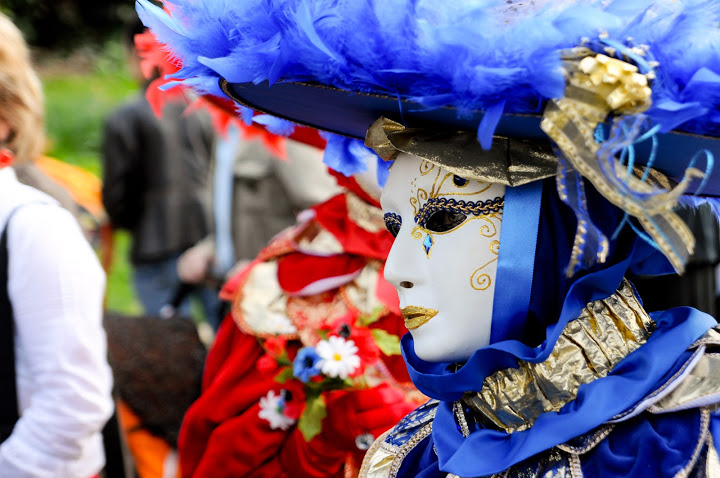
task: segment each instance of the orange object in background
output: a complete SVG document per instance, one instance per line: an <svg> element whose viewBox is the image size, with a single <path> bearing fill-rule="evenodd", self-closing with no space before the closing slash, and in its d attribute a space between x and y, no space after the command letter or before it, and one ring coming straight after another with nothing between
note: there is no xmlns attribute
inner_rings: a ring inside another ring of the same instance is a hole
<svg viewBox="0 0 720 478"><path fill-rule="evenodd" d="M100 178L89 172L81 168L47 156L41 156L35 160L35 164L46 174L52 179L65 188L76 202L86 210L101 223L107 220L106 216L102 203L101 196L102 184Z"/></svg>
<svg viewBox="0 0 720 478"><path fill-rule="evenodd" d="M176 451L164 440L151 434L143 427L139 418L122 400L118 400L116 406L121 429L133 457L136 470L140 478L180 478L180 469Z"/></svg>
<svg viewBox="0 0 720 478"><path fill-rule="evenodd" d="M87 216L78 218L82 227L95 247L99 248L100 261L105 271L108 272L111 264L113 244L112 229L102 203L102 183L99 177L79 167L48 156L41 156L34 161L35 165L44 173L69 193L72 198L83 210L87 212Z"/></svg>

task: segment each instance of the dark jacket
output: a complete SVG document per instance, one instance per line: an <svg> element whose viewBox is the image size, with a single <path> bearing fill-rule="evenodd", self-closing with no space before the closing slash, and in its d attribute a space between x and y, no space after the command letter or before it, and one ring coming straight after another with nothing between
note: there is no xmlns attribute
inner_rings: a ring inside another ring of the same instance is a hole
<svg viewBox="0 0 720 478"><path fill-rule="evenodd" d="M166 259L184 251L208 233L209 198L207 188L207 179L213 136L211 122L203 113L184 114L186 104L172 103L165 106L161 120L155 116L146 99L142 96L124 105L106 120L103 147L104 178L103 183L103 203L114 227L130 230L133 239L131 257L133 264Z"/></svg>

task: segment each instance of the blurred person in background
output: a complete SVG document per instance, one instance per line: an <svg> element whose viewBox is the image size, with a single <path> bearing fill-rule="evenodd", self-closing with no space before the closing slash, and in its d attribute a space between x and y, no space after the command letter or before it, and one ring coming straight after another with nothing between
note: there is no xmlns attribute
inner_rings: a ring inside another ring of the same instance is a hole
<svg viewBox="0 0 720 478"><path fill-rule="evenodd" d="M98 476L105 463L101 429L112 413L111 372L106 357L106 339L101 320L105 278L97 259L74 218L53 199L37 190L19 183L10 163L22 164L41 154L44 138L44 106L40 82L32 68L28 49L21 34L7 17L0 15L0 180L0 328L0 441L0 476L22 478L28 477L83 478Z"/></svg>
<svg viewBox="0 0 720 478"><path fill-rule="evenodd" d="M256 125L247 126L235 117L228 126L224 135L220 135L213 159L212 174L213 233L182 254L178 262L178 273L182 281L195 284L209 283L222 284L230 273L250 263L275 235L295 224L298 213L338 193L339 189L321 161L322 150L300 142L275 136ZM215 109L212 114L229 114Z"/></svg>
<svg viewBox="0 0 720 478"><path fill-rule="evenodd" d="M182 285L176 271L176 263L180 254L206 236L209 230L209 194L207 188L207 179L214 136L210 119L202 112L186 113L186 103L177 101L165 103L160 118L156 117L143 92L110 115L105 124L103 146L103 202L113 227L128 230L132 237L131 259L136 293L147 315L160 315L163 308L179 298L188 287ZM145 31L138 20L128 27L126 36L131 66L141 80L139 57L134 45L135 35ZM195 291L202 301L208 321L217 321L219 303L214 290L205 288ZM183 299L178 309L179 316L190 316L189 301ZM146 88L149 82L142 78Z"/></svg>

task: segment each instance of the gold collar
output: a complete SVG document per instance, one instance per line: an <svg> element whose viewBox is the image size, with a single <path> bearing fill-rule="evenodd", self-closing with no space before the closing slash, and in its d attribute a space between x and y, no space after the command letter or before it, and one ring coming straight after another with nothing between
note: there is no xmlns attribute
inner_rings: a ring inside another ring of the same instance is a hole
<svg viewBox="0 0 720 478"><path fill-rule="evenodd" d="M529 429L540 414L559 410L566 404L576 398L579 386L606 376L622 359L645 343L656 325L641 306L629 282L624 280L617 292L607 298L589 303L582 311L578 318L568 323L562 332L550 356L542 363L519 362L519 367L501 370L486 378L480 392L467 392L460 401L480 423L504 430L509 433Z"/></svg>

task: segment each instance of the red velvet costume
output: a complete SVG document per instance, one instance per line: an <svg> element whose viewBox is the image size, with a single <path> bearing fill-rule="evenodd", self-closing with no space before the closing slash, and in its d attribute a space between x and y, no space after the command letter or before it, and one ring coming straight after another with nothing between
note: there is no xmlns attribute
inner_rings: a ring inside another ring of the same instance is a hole
<svg viewBox="0 0 720 478"><path fill-rule="evenodd" d="M233 301L232 319L224 320L208 357L204 374L202 394L186 414L179 442L182 476L187 477L310 477L353 476L364 454L355 444L355 438L365 432L378 436L416 406L422 397L412 388L401 355L384 355L375 344L373 329L381 329L393 336L391 342L405 332L394 289L382 278L382 268L393 239L385 229L379 205L353 181L339 178L348 191L312 208L312 217L274 239L254 262L229 281L222 294ZM297 425L273 429L269 421L259 417L261 399L271 391L288 396L286 412L292 416L290 407L304 407L303 383L295 377L282 384L276 378L282 367L274 357L284 350L292 360L300 347L311 345L343 328L346 339L356 342L362 361L372 363L366 388L323 392L328 415L322 420L322 430L308 442Z"/></svg>

